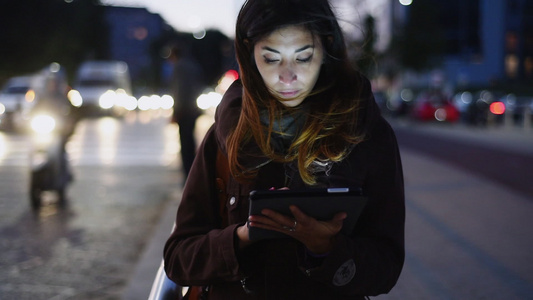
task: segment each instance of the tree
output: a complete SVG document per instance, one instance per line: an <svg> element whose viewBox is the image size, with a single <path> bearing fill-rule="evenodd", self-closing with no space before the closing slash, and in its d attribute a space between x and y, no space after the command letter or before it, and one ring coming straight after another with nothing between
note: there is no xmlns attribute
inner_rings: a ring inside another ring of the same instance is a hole
<svg viewBox="0 0 533 300"><path fill-rule="evenodd" d="M439 65L445 50L444 34L439 21L439 5L438 1L432 0L424 0L422 1L415 1L409 6L408 17L403 33L393 38L392 47L392 51L396 52L399 58L400 64L405 68L417 71L423 71Z"/></svg>
<svg viewBox="0 0 533 300"><path fill-rule="evenodd" d="M0 83L8 78L17 75L35 72L51 62L57 62L66 67L69 76L73 76L74 71L79 63L88 56L97 57L105 57L107 46L107 29L104 21L103 8L97 0L74 0L69 2L61 0L19 0L11 1L9 6L5 6L0 12L0 39L2 43L0 50Z"/></svg>
<svg viewBox="0 0 533 300"><path fill-rule="evenodd" d="M360 70L369 77L371 77L375 74L376 68L376 64L377 54L375 48L377 37L376 29L375 24L375 18L370 15L367 15L364 20L364 39L362 47L362 52L361 56L357 62L357 65Z"/></svg>

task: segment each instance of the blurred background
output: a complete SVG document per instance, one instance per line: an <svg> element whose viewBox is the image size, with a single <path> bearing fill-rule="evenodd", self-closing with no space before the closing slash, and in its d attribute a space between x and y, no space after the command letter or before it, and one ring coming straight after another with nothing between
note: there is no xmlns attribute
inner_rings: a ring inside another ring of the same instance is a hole
<svg viewBox="0 0 533 300"><path fill-rule="evenodd" d="M213 121L213 113L225 90L239 75L233 49L234 24L243 0L2 0L0 14L0 233L0 299L146 299L160 263L163 243L171 228L183 181L178 124L171 122L175 100L172 95L172 49L185 43L205 74L204 91L196 102L202 114L196 121L195 135L198 142ZM330 0L339 17L355 66L371 79L377 104L396 132L401 149L406 179L407 222L406 227L407 262L397 287L383 299L490 299L494 298L529 299L533 293L532 174L533 164L533 1L524 0Z"/></svg>
<svg viewBox="0 0 533 300"><path fill-rule="evenodd" d="M424 1L394 0L365 1L332 0L342 22L353 57L359 68L375 81L375 89L384 93L391 109L396 109L407 98L400 95L403 89L411 89L414 98L424 89L439 84L449 93L470 92L473 98L486 99L474 94L487 89L498 100L511 93L518 106L522 105L521 98L531 94L530 88L533 75L533 64L531 40L531 3L522 0L486 2L482 0L456 1ZM2 54L0 60L0 84L4 85L9 78L33 73L55 61L65 68L69 82L73 86L79 66L87 60L117 60L125 62L128 66L132 84L132 94L138 98L144 94L161 93L168 89L169 65L169 48L177 38L194 39L194 52L208 73L208 81L215 82L224 71L236 67L231 49L235 19L242 1L199 1L194 4L177 1L137 1L119 0L87 1L4 1L10 4L2 12Z"/></svg>

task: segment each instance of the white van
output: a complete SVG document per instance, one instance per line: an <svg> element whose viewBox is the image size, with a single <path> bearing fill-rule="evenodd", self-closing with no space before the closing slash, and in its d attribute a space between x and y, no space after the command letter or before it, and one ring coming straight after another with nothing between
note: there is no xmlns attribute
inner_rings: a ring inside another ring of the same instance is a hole
<svg viewBox="0 0 533 300"><path fill-rule="evenodd" d="M101 112L115 108L121 105L120 99L131 97L132 93L131 88L131 80L127 63L120 61L86 61L79 67L73 87L76 90L81 94L81 108L97 112Z"/></svg>

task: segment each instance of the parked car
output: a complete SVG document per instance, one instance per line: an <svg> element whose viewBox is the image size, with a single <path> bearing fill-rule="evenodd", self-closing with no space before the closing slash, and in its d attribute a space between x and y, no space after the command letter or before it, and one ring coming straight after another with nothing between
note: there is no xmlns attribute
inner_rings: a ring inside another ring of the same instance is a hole
<svg viewBox="0 0 533 300"><path fill-rule="evenodd" d="M389 115L391 111L389 110L388 106L389 102L389 98L386 92L384 91L379 91L379 90L373 92L374 98L382 114L387 115Z"/></svg>
<svg viewBox="0 0 533 300"><path fill-rule="evenodd" d="M34 76L19 76L9 79L0 92L0 128L4 130L12 130L16 131L22 128L29 117L29 113L36 102L36 94L34 88L34 84L35 80Z"/></svg>
<svg viewBox="0 0 533 300"><path fill-rule="evenodd" d="M489 124L495 124L503 122L504 114L506 110L506 106L505 103L499 100L500 92L491 90L482 90L474 93L467 91L459 92L454 97L454 103L460 108L461 114L461 119L467 124L477 126L485 126Z"/></svg>
<svg viewBox="0 0 533 300"><path fill-rule="evenodd" d="M402 89L396 94L390 97L387 102L387 109L391 114L392 116L397 117L405 117L409 116L413 108L413 104L415 99L416 90L412 88L406 88L408 87Z"/></svg>
<svg viewBox="0 0 533 300"><path fill-rule="evenodd" d="M422 121L435 121L455 122L459 120L460 116L459 110L448 96L440 89L430 89L428 90L422 91L416 99L411 114L414 119Z"/></svg>
<svg viewBox="0 0 533 300"><path fill-rule="evenodd" d="M509 114L512 121L514 125L520 125L526 122L533 123L533 96L520 96L513 94L506 94L498 100L505 104L506 114Z"/></svg>

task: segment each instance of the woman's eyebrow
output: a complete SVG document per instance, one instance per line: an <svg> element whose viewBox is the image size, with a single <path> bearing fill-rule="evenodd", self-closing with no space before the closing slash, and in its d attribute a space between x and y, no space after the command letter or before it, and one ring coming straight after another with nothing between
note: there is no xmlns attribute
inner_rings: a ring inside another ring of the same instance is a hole
<svg viewBox="0 0 533 300"><path fill-rule="evenodd" d="M314 46L312 45L307 45L295 50L295 53L301 52L305 50L310 48L314 48ZM264 50L265 50L276 53L280 53L279 51L274 49L267 46L265 46L261 48Z"/></svg>

